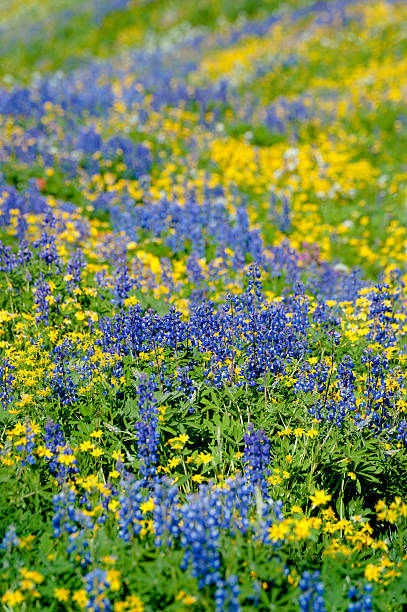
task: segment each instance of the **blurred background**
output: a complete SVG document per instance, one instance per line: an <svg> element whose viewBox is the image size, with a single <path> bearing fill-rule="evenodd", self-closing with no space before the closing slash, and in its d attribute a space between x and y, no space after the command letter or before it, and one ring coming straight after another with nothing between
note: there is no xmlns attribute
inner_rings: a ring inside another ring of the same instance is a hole
<svg viewBox="0 0 407 612"><path fill-rule="evenodd" d="M175 202L188 201L190 189L201 189L203 184L228 196L228 206L240 205L250 213L247 225L265 245L279 246L286 238L305 264L329 261L349 269L358 266L373 279L383 270L406 269L407 219L407 2L394 0L222 0L0 0L0 161L5 183L23 191L33 178L43 195L62 198L88 214L112 225L115 230L137 226L138 205L168 196ZM123 212L125 193L129 210ZM254 245L250 257L259 257Z"/></svg>
<svg viewBox="0 0 407 612"><path fill-rule="evenodd" d="M26 80L35 71L46 71L58 69L69 70L79 66L84 60L96 57L106 58L123 50L147 43L154 45L157 40L167 36L172 41L180 39L192 32L200 33L204 30L221 27L239 20L258 17L263 18L275 11L283 12L312 3L308 0L202 0L195 2L188 0L0 0L0 78Z"/></svg>

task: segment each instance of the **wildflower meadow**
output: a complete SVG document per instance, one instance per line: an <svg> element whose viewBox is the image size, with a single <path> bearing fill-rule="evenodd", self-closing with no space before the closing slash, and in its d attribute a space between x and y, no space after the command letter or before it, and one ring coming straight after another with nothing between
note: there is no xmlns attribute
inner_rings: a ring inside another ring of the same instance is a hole
<svg viewBox="0 0 407 612"><path fill-rule="evenodd" d="M407 610L407 53L407 2L392 0L199 0L3 0L0 4L0 605L3 612L189 612L382 612Z"/></svg>

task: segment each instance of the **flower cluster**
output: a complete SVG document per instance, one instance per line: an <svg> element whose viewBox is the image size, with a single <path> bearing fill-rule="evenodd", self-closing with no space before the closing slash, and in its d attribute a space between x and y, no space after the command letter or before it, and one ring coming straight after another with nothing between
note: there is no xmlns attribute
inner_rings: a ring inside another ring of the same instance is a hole
<svg viewBox="0 0 407 612"><path fill-rule="evenodd" d="M407 85L406 3L390 0L335 0L320 2L267 0L130 2L126 0L84 0L80 3L12 0L2 9L0 93L0 599L6 610L66 609L100 612L271 610L400 610L407 607L406 517L407 413L406 187Z"/></svg>

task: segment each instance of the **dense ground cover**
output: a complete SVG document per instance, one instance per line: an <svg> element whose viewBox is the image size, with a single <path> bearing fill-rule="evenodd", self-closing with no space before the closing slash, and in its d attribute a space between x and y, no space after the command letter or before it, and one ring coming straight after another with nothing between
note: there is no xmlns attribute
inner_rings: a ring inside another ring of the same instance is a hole
<svg viewBox="0 0 407 612"><path fill-rule="evenodd" d="M407 608L407 383L406 216L407 160L407 5L402 2L249 2L130 2L125 0L37 2L3 2L0 83L0 601L4 610L181 611L232 610L400 611Z"/></svg>

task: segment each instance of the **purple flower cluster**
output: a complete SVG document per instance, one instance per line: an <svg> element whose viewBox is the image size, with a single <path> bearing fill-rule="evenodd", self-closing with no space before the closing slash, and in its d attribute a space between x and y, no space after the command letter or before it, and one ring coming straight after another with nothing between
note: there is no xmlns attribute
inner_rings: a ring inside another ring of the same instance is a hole
<svg viewBox="0 0 407 612"><path fill-rule="evenodd" d="M270 474L269 463L270 465L270 441L263 430L255 430L251 422L247 428L247 433L244 434L245 447L242 461L246 477L251 484L253 488L257 487L261 490L264 497L268 497L268 490L267 478Z"/></svg>

